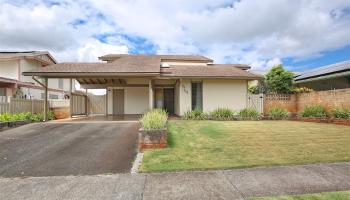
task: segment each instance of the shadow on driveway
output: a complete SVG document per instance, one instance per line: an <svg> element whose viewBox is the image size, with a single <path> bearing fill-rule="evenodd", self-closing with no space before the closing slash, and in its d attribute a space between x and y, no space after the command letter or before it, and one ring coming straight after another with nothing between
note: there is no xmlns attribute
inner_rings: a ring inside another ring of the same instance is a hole
<svg viewBox="0 0 350 200"><path fill-rule="evenodd" d="M31 124L16 128L0 132L0 176L5 177L44 176L83 175L90 175L116 173L129 173L137 151L137 136L138 122L118 122L112 123L96 122L94 123L41 123Z"/></svg>

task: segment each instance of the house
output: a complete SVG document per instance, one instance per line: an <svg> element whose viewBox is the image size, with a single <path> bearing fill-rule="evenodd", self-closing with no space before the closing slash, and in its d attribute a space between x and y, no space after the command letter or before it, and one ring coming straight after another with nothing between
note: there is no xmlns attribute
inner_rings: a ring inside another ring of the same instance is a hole
<svg viewBox="0 0 350 200"><path fill-rule="evenodd" d="M346 88L350 88L350 61L344 61L346 62L341 62L322 67L312 70L304 72L294 78L294 83L296 87L305 87L310 88L317 91L326 90L341 89Z"/></svg>
<svg viewBox="0 0 350 200"><path fill-rule="evenodd" d="M214 64L212 59L203 56L193 55L140 55L118 54L109 54L98 58L105 62L96 63L64 63L52 64L45 67L37 68L23 72L24 76L35 76L46 79L57 78L73 78L77 80L82 88L89 89L106 89L106 115L133 114L141 114L148 110L155 108L160 108L165 109L171 114L182 115L187 111L196 109L200 109L204 111L211 111L217 108L229 108L234 110L238 110L246 107L247 103L247 88L248 80L253 80L260 79L261 77L248 71L249 66L241 64Z"/></svg>
<svg viewBox="0 0 350 200"><path fill-rule="evenodd" d="M19 98L32 99L44 99L44 88L37 83L30 77L21 75L21 72L31 70L39 69L57 63L55 59L51 56L49 52L39 51L27 51L23 52L0 52L0 96L5 98L15 96ZM48 93L50 99L62 99L69 89L69 80L59 79L50 79L49 84Z"/></svg>

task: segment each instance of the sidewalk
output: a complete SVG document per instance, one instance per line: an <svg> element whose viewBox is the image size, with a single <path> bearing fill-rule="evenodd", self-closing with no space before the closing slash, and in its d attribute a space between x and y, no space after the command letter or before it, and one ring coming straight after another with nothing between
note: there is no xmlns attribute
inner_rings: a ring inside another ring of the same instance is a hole
<svg viewBox="0 0 350 200"><path fill-rule="evenodd" d="M147 174L123 174L92 176L39 177L21 178L0 178L0 199L115 199L214 199L242 199L255 196L274 196L288 194L294 194L313 193L327 191L350 190L350 162L345 163L321 164L281 167L259 168L194 172L161 173Z"/></svg>

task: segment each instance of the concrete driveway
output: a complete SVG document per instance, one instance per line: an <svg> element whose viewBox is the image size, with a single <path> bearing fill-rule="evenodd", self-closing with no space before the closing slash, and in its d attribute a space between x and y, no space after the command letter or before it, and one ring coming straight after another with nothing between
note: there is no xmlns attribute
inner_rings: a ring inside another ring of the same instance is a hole
<svg viewBox="0 0 350 200"><path fill-rule="evenodd" d="M132 166L132 162L136 156L137 144L137 130L138 126L137 122L100 122L78 123L41 123L31 124L5 131L0 132L0 176L5 177L44 176L79 175L93 175L98 174L121 173L129 172Z"/></svg>

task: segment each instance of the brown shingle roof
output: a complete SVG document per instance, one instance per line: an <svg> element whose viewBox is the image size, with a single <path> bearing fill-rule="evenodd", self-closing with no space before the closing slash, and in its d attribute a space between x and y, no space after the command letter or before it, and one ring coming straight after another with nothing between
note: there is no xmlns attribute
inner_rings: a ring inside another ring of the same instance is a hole
<svg viewBox="0 0 350 200"><path fill-rule="evenodd" d="M164 60L186 61L196 61L209 62L213 62L213 60L203 56L199 55L150 55L132 54L109 54L99 57L99 59L105 61L109 61L113 60L127 57L138 58L157 58L163 61Z"/></svg>
<svg viewBox="0 0 350 200"><path fill-rule="evenodd" d="M236 66L234 65L226 65L214 64L212 65L205 66L199 65L195 66L195 65L186 66L184 65L172 66L168 68L161 68L161 72L162 76L171 77L221 77L225 78L248 79L259 79L262 77L261 76L248 72L239 68L241 65Z"/></svg>
<svg viewBox="0 0 350 200"><path fill-rule="evenodd" d="M61 63L41 68L37 68L27 72L33 73L37 72L42 73L76 73L80 72L87 73L160 73L160 59L151 57L149 58L136 58L124 57L126 58L121 58L117 60L110 63Z"/></svg>

